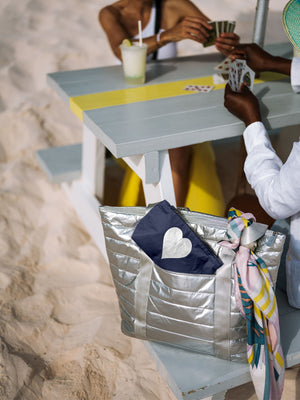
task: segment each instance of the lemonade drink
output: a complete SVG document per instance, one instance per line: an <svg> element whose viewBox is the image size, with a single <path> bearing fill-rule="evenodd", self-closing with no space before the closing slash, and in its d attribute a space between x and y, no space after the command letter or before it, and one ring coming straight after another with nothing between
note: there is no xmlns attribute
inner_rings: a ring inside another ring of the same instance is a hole
<svg viewBox="0 0 300 400"><path fill-rule="evenodd" d="M122 56L122 61L124 74L126 82L130 84L143 84L145 81L146 57L147 53L147 44L137 45L139 44L134 44L130 46L122 44L120 45Z"/></svg>

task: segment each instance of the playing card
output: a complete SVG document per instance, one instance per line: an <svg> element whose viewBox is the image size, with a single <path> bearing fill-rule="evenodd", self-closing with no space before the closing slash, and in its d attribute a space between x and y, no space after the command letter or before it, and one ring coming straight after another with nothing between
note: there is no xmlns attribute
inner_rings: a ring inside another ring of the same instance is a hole
<svg viewBox="0 0 300 400"><path fill-rule="evenodd" d="M223 21L217 21L217 25L218 33L217 37L219 37L222 32L223 34Z"/></svg>
<svg viewBox="0 0 300 400"><path fill-rule="evenodd" d="M239 85L239 81L242 68L242 64L238 62L241 60L234 60L230 66L229 75L229 84L233 91L238 91Z"/></svg>
<svg viewBox="0 0 300 400"><path fill-rule="evenodd" d="M236 88L236 70L235 63L233 62L230 67L229 74L228 82L230 86L233 91L237 91Z"/></svg>
<svg viewBox="0 0 300 400"><path fill-rule="evenodd" d="M183 88L183 90L192 91L198 91L196 87L196 85L190 84L189 84Z"/></svg>
<svg viewBox="0 0 300 400"><path fill-rule="evenodd" d="M234 31L236 22L235 21L231 21L231 28L230 32L233 32Z"/></svg>
<svg viewBox="0 0 300 400"><path fill-rule="evenodd" d="M205 93L209 93L214 87L215 86L205 85L199 85L189 84L182 89L184 90L191 91L201 93L199 92Z"/></svg>
<svg viewBox="0 0 300 400"><path fill-rule="evenodd" d="M207 93L209 93L214 87L215 86L207 85L197 85L198 89L198 92Z"/></svg>
<svg viewBox="0 0 300 400"><path fill-rule="evenodd" d="M223 20L219 21L211 21L207 22L214 28L211 32L210 30L210 35L206 43L203 44L204 48L215 44L216 38L220 36L221 33L228 32L233 32L235 28L235 21L232 21Z"/></svg>
<svg viewBox="0 0 300 400"><path fill-rule="evenodd" d="M234 63L235 63L236 74L235 79L236 91L239 91L241 83L241 79L242 71L245 65L246 65L246 61L242 59L236 59Z"/></svg>
<svg viewBox="0 0 300 400"><path fill-rule="evenodd" d="M240 86L242 83L246 83L250 90L252 91L255 77L255 73L249 66L245 64L243 67L241 74L240 82Z"/></svg>
<svg viewBox="0 0 300 400"><path fill-rule="evenodd" d="M251 91L253 88L253 86L255 75L254 71L248 66L247 65L245 60L236 59L232 64L231 64L229 72L229 79L228 81L230 86L232 90L237 92L240 91L241 84L245 82L250 89Z"/></svg>
<svg viewBox="0 0 300 400"><path fill-rule="evenodd" d="M235 28L235 21L223 21L224 32L233 32Z"/></svg>
<svg viewBox="0 0 300 400"><path fill-rule="evenodd" d="M221 73L221 75L224 81L228 81L229 77L229 73Z"/></svg>
<svg viewBox="0 0 300 400"><path fill-rule="evenodd" d="M226 21L221 21L221 32L219 33L223 33L224 31L224 22Z"/></svg>
<svg viewBox="0 0 300 400"><path fill-rule="evenodd" d="M239 70L237 65L236 62L234 62L232 63L232 67L233 83L234 91L238 91L239 77Z"/></svg>
<svg viewBox="0 0 300 400"><path fill-rule="evenodd" d="M207 40L203 45L203 47L208 47L214 45L216 41L216 39L218 35L216 29L216 21L210 21L208 22L212 27L212 29L213 30L209 31L210 35Z"/></svg>
<svg viewBox="0 0 300 400"><path fill-rule="evenodd" d="M225 58L224 60L215 67L213 68L217 71L221 73L229 73L230 65L232 64L232 60L229 58Z"/></svg>
<svg viewBox="0 0 300 400"><path fill-rule="evenodd" d="M218 25L218 21L215 21L216 33L216 37L219 37L220 34Z"/></svg>
<svg viewBox="0 0 300 400"><path fill-rule="evenodd" d="M243 67L245 64L246 66L246 60L242 59L236 59L235 62L236 65L238 69L244 68Z"/></svg>
<svg viewBox="0 0 300 400"><path fill-rule="evenodd" d="M222 84L226 83L228 80L228 78L229 74L226 74L217 73L213 74L213 82L215 85ZM222 76L224 75L225 77Z"/></svg>

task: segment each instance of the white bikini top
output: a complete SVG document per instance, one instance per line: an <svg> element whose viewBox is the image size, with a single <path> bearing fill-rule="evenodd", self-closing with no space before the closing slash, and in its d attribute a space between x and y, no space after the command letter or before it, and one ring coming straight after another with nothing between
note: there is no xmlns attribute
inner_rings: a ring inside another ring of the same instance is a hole
<svg viewBox="0 0 300 400"><path fill-rule="evenodd" d="M157 59L163 59L175 57L177 56L177 47L175 42L170 42L159 49L157 53ZM151 12L151 14L149 22L142 32L142 36L146 38L155 34L155 29L156 9L155 4L153 4ZM147 57L148 61L152 59L152 54L149 54ZM136 36L131 39L138 39L138 35L136 35ZM165 31L161 28L159 32Z"/></svg>

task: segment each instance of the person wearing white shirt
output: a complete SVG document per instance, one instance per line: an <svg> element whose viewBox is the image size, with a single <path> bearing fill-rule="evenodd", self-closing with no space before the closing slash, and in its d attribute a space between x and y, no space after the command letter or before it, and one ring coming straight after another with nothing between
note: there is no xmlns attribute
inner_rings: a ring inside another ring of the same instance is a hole
<svg viewBox="0 0 300 400"><path fill-rule="evenodd" d="M244 168L247 179L255 191L261 205L268 214L275 219L285 219L291 216L290 229L290 240L286 260L286 276L288 301L293 307L300 308L300 142L295 142L287 160L284 165L272 146L266 129L261 120L260 108L258 100L245 84L241 87L240 92L233 92L227 83L225 90L225 100L224 104L227 109L245 123L246 128L243 134L247 155ZM273 56L255 44L237 45L236 56L243 55L249 65L255 72L272 71L290 75L292 88L296 93L300 93L300 58L287 59Z"/></svg>

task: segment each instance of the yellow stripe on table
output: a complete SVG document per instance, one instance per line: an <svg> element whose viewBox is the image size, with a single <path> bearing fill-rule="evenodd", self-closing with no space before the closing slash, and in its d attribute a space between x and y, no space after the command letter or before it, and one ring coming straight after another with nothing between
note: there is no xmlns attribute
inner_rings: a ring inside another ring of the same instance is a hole
<svg viewBox="0 0 300 400"><path fill-rule="evenodd" d="M127 104L177 96L182 95L195 94L195 91L188 91L183 88L189 84L198 85L213 85L213 79L211 75L207 77L204 77L159 84L150 85L146 86L146 85L119 90L84 95L70 98L70 109L82 120L82 111ZM224 84L220 85L215 85L215 88L224 87Z"/></svg>
<svg viewBox="0 0 300 400"><path fill-rule="evenodd" d="M223 89L226 84L218 84L214 85L212 76L205 76L207 77L194 78L166 83L150 85L146 85L119 90L83 95L70 98L70 108L82 121L83 117L82 112L84 111L133 103L185 95L194 94L195 91L184 90L184 87L190 84L197 85L205 85L214 86L214 90ZM254 83L261 83L267 81L283 79L284 75L271 73L266 73L261 75L260 79L255 81Z"/></svg>

